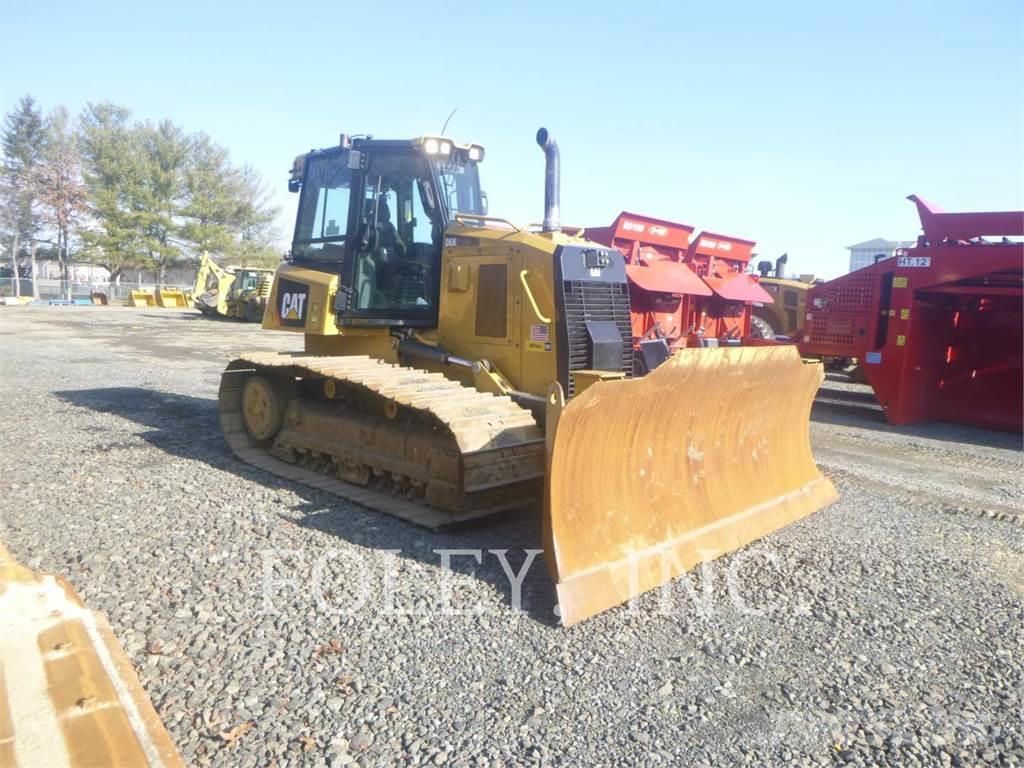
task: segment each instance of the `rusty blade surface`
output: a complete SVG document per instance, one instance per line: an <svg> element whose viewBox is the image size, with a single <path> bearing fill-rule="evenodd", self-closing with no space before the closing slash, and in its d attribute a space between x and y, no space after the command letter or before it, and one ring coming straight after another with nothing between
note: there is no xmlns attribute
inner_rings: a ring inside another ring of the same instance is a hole
<svg viewBox="0 0 1024 768"><path fill-rule="evenodd" d="M668 581L705 560L736 549L833 502L838 494L816 466L810 448L809 419L812 400L823 378L822 365L804 363L794 346L685 349L643 379L601 382L572 400L561 413L551 452L544 523L548 563L556 582L562 621L566 626L594 615Z"/></svg>

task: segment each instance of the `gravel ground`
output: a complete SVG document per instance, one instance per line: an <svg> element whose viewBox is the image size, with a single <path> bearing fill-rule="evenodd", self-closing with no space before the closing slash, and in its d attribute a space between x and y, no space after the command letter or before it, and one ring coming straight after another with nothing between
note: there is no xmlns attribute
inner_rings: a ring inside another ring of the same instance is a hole
<svg viewBox="0 0 1024 768"><path fill-rule="evenodd" d="M507 549L513 570L540 541L537 520L520 518L437 536L247 467L232 458L218 433L215 399L219 372L233 350L296 348L296 337L183 312L113 308L0 307L0 396L8 428L0 445L1 541L31 567L65 575L88 603L108 616L187 763L195 765L703 765L758 764L1024 765L1024 489L1020 437L946 425L889 428L864 387L835 379L822 388L812 426L815 455L842 493L838 503L674 583L671 589L565 630L555 623L553 590L539 558L525 577L520 611L497 556L453 557L452 570L443 570L438 549Z"/></svg>

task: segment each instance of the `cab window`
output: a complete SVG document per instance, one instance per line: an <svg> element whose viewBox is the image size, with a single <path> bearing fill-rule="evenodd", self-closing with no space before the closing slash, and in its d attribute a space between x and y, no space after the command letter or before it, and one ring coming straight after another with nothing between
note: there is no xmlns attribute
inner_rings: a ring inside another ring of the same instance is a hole
<svg viewBox="0 0 1024 768"><path fill-rule="evenodd" d="M345 154L315 156L309 159L301 192L295 236L292 251L295 257L320 261L341 262L344 252L353 172L348 168Z"/></svg>
<svg viewBox="0 0 1024 768"><path fill-rule="evenodd" d="M485 215L482 192L480 188L479 171L476 162L466 162L454 158L443 160L434 160L442 190L442 195L449 214L452 218L459 213L479 215Z"/></svg>
<svg viewBox="0 0 1024 768"><path fill-rule="evenodd" d="M436 312L437 284L440 262L442 228L428 215L432 177L431 168L423 157L410 150L377 151L370 156L362 190L358 218L358 239L355 244L353 286L353 310L397 317L412 315L429 316Z"/></svg>

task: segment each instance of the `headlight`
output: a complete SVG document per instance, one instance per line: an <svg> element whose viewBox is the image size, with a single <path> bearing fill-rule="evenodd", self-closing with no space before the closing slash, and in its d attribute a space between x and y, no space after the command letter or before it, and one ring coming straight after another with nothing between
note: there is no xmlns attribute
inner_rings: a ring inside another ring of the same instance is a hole
<svg viewBox="0 0 1024 768"><path fill-rule="evenodd" d="M471 145L468 151L468 156L471 161L477 162L482 161L484 154L484 148L477 145Z"/></svg>
<svg viewBox="0 0 1024 768"><path fill-rule="evenodd" d="M423 141L423 148L425 153L429 155L434 155L451 156L453 149L453 143L444 139L428 138Z"/></svg>

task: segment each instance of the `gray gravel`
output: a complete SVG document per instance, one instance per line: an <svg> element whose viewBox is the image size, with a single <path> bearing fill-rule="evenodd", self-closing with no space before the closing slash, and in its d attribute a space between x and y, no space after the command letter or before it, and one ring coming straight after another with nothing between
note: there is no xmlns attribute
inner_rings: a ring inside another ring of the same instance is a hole
<svg viewBox="0 0 1024 768"><path fill-rule="evenodd" d="M510 586L495 555L454 558L454 572L442 571L436 549L508 549L513 569L540 540L536 519L519 518L438 536L248 468L231 457L218 432L215 401L219 372L232 350L296 348L298 338L183 312L113 308L2 308L0 312L0 393L7 429L0 446L1 539L24 563L68 578L91 606L107 614L187 763L198 765L701 765L759 764L1024 765L1024 491L1020 437L952 426L886 427L865 388L833 376L816 404L812 434L816 456L843 494L835 505L679 580L666 595L653 594L569 629L556 626L553 591L539 559L524 582L524 610L512 609ZM366 605L353 611L364 575L371 593ZM451 596L449 614L435 608L441 584ZM395 609L381 607L387 590Z"/></svg>

